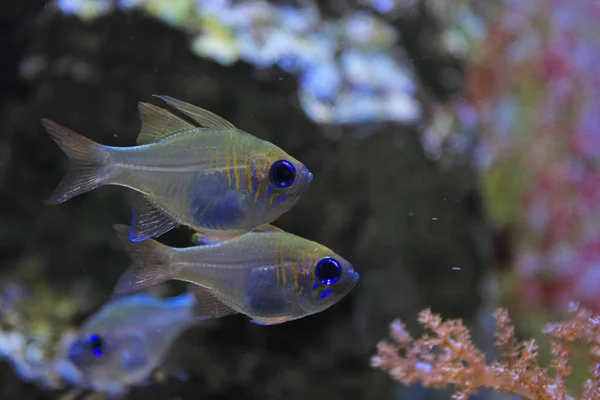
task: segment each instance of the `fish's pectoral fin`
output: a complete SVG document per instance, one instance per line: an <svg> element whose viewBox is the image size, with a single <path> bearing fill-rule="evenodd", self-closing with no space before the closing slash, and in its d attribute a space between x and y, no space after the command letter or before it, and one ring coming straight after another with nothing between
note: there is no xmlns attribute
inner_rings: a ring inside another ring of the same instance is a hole
<svg viewBox="0 0 600 400"><path fill-rule="evenodd" d="M200 285L190 284L188 288L189 292L193 293L197 300L197 304L194 311L194 316L200 319L206 319L219 318L237 313L237 311L224 303L214 295L213 291Z"/></svg>
<svg viewBox="0 0 600 400"><path fill-rule="evenodd" d="M195 121L201 126L206 128L221 129L236 129L235 126L223 118L209 111L179 100L173 98L168 96L158 95L153 95L164 101L171 106L177 109Z"/></svg>
<svg viewBox="0 0 600 400"><path fill-rule="evenodd" d="M132 219L129 231L129 240L136 242L140 242L152 237L159 236L175 228L177 224L172 219L159 209L155 203L147 196L139 192L130 190L128 194L128 199L132 207Z"/></svg>
<svg viewBox="0 0 600 400"><path fill-rule="evenodd" d="M122 294L134 292L164 282L173 278L170 267L171 249L168 247L152 239L141 242L133 242L129 240L129 229L126 225L118 224L113 226L119 239L132 260L133 264L120 278L114 290L118 294Z"/></svg>
<svg viewBox="0 0 600 400"><path fill-rule="evenodd" d="M153 143L161 139L176 133L187 130L196 128L196 127L166 110L157 106L147 103L139 102L138 106L141 122L141 129L136 142L140 145Z"/></svg>
<svg viewBox="0 0 600 400"><path fill-rule="evenodd" d="M42 119L41 123L56 144L60 147L70 160L68 171L51 196L45 203L50 204L59 204L81 194L94 189L105 184L110 177L111 171L108 167L109 152L108 148L78 134L67 128L47 119Z"/></svg>
<svg viewBox="0 0 600 400"><path fill-rule="evenodd" d="M288 321L291 319L288 317L283 317L263 318L259 318L253 317L253 319L251 319L251 322L258 325L268 326L269 325L274 325L283 323Z"/></svg>
<svg viewBox="0 0 600 400"><path fill-rule="evenodd" d="M263 224L265 225L261 225L254 229L253 232L283 232L283 230L270 224Z"/></svg>
<svg viewBox="0 0 600 400"><path fill-rule="evenodd" d="M240 236L246 232L233 231L235 232L225 232L227 231L219 232L214 231L210 232L197 232L193 234L191 239L193 244L201 244L212 245L217 244L236 238Z"/></svg>
<svg viewBox="0 0 600 400"><path fill-rule="evenodd" d="M244 309L242 305L234 299L223 295L219 292L215 290L206 288L206 289L214 298L222 303L226 307L227 307L235 312L232 313L228 311L228 315L235 313L239 313L244 314ZM226 311L226 308L221 309Z"/></svg>

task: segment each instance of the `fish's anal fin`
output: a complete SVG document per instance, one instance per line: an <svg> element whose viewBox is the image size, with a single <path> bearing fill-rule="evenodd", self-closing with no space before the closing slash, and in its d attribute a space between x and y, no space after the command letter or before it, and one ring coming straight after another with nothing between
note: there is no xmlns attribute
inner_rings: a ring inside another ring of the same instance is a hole
<svg viewBox="0 0 600 400"><path fill-rule="evenodd" d="M215 296L211 290L202 286L190 284L188 288L189 292L193 293L197 300L197 304L194 311L194 316L199 319L206 319L219 318L238 313L237 311L225 304Z"/></svg>
<svg viewBox="0 0 600 400"><path fill-rule="evenodd" d="M194 120L202 127L216 129L236 129L235 126L223 118L209 111L179 100L173 98L168 96L158 95L154 95Z"/></svg>
<svg viewBox="0 0 600 400"><path fill-rule="evenodd" d="M130 190L128 194L128 199L132 208L132 219L129 231L129 239L134 242L139 242L149 238L159 236L175 228L177 224L172 220L157 207L148 196L136 191Z"/></svg>
<svg viewBox="0 0 600 400"><path fill-rule="evenodd" d="M157 106L147 103L139 102L138 106L141 122L141 129L136 142L140 145L153 143L163 138L179 132L196 128L196 127L166 110Z"/></svg>
<svg viewBox="0 0 600 400"><path fill-rule="evenodd" d="M282 317L264 318L260 318L252 317L254 318L250 321L255 324L264 326L281 324L290 320L290 318L288 317Z"/></svg>
<svg viewBox="0 0 600 400"><path fill-rule="evenodd" d="M240 232L236 231L232 232L220 232L212 231L210 232L197 232L193 234L191 240L193 244L199 244L212 245L217 244L236 238L240 236L246 232Z"/></svg>
<svg viewBox="0 0 600 400"><path fill-rule="evenodd" d="M253 232L284 232L283 230L270 224L263 224L265 225L261 225L254 229Z"/></svg>
<svg viewBox="0 0 600 400"><path fill-rule="evenodd" d="M133 242L129 240L129 229L126 225L118 224L113 226L119 239L132 260L133 264L120 278L114 290L115 294L123 294L135 292L166 281L173 278L170 266L171 250L168 246L162 244L152 239L141 242Z"/></svg>

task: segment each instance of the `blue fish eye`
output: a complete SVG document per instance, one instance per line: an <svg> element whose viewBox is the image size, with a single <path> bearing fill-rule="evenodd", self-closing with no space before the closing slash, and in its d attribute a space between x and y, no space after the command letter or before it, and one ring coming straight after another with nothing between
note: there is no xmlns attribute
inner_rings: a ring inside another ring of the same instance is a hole
<svg viewBox="0 0 600 400"><path fill-rule="evenodd" d="M104 344L102 339L99 335L95 334L91 334L89 337L89 342L91 350L94 356L98 357L102 356L104 349Z"/></svg>
<svg viewBox="0 0 600 400"><path fill-rule="evenodd" d="M296 176L296 168L289 161L283 160L278 160L271 166L270 171L270 179L273 184L278 188L286 188L290 186L294 183Z"/></svg>
<svg viewBox="0 0 600 400"><path fill-rule="evenodd" d="M339 280L341 276L342 272L342 268L338 261L332 258L323 258L317 263L316 268L316 276L323 284L327 285L331 285Z"/></svg>

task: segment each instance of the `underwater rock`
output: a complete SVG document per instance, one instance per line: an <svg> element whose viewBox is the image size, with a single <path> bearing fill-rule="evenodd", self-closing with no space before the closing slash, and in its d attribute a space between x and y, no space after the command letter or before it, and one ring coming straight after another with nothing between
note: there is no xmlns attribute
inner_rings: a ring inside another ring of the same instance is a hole
<svg viewBox="0 0 600 400"><path fill-rule="evenodd" d="M233 2L208 0L203 1L183 0L172 1L156 0L145 1L133 0L120 0L113 2L99 2L95 0L58 0L54 4L62 13L90 20L119 9L125 12L141 11L189 34L191 38L191 48L196 54L229 66L241 60L259 69L278 67L298 77L298 94L302 108L312 121L329 124L349 124L388 121L410 124L416 123L421 115L421 106L415 97L416 89L411 62L398 43L398 34L392 25L370 10L356 10L349 6L343 15L331 19L319 10L318 3L309 1L299 4L270 2L263 0Z"/></svg>

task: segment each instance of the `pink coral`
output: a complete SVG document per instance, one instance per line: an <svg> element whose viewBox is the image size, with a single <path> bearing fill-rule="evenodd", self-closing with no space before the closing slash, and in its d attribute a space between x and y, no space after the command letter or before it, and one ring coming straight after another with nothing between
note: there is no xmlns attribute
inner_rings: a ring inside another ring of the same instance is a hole
<svg viewBox="0 0 600 400"><path fill-rule="evenodd" d="M552 339L552 351L554 358L550 367L554 374L549 374L549 370L538 365L537 346L534 340L518 341L507 311L499 308L495 315L497 320L496 344L501 354L501 361L486 364L484 355L472 342L469 331L460 320L442 321L441 317L427 310L420 313L419 322L429 331L416 340L411 336L402 322L397 320L392 323L390 329L390 340L381 341L377 347L377 353L371 360L372 366L388 372L392 378L406 385L410 385L420 381L425 387L440 388L453 383L456 389L452 399L465 400L483 387L521 395L531 400L575 399L567 391L565 380L572 373L568 362L572 355L570 343L576 341L586 344L593 362L589 377L581 394L575 398L583 400L600 399L600 317L576 304L570 304L571 319L565 322L547 324L543 332Z"/></svg>
<svg viewBox="0 0 600 400"><path fill-rule="evenodd" d="M594 23L600 15L600 6L594 2L563 0L519 2L504 0L495 8L483 39L472 49L466 75L465 98L456 108L465 107L465 102L471 107L483 132L481 152L486 158L482 165L489 207L498 225L515 227L516 268L522 282L520 295L528 298L530 307L547 307L564 311L570 299L574 299L600 312L600 265L600 92L600 78L596 70L600 60L600 25ZM513 193L508 198L501 197L506 193Z"/></svg>

